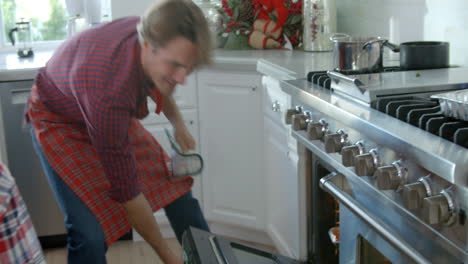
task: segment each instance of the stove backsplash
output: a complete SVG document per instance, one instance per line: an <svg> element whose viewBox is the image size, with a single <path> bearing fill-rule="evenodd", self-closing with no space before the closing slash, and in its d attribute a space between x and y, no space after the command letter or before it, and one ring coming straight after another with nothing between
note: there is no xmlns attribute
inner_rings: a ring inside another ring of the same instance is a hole
<svg viewBox="0 0 468 264"><path fill-rule="evenodd" d="M386 37L397 44L401 42L419 40L437 40L450 42L450 63L458 65L468 65L468 45L466 45L468 33L468 21L465 16L468 12L468 1L464 0L452 0L448 1L430 0L383 0L379 1L371 0L341 0L337 2L337 31L355 35L380 36ZM389 52L391 58L398 58L399 54L393 54Z"/></svg>

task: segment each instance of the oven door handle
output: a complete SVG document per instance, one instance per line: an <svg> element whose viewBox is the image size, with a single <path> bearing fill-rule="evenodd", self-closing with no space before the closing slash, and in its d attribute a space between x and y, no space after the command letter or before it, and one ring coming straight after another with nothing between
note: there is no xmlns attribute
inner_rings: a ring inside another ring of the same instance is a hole
<svg viewBox="0 0 468 264"><path fill-rule="evenodd" d="M374 217L368 213L368 211L361 206L349 195L343 191L334 183L333 178L338 177L338 173L333 172L328 175L324 177L320 180L320 184L321 188L328 192L338 200L341 204L345 206L365 222L373 228L376 232L387 240L391 244L412 259L417 263L432 263L420 254L398 236L389 231L388 232L388 228Z"/></svg>

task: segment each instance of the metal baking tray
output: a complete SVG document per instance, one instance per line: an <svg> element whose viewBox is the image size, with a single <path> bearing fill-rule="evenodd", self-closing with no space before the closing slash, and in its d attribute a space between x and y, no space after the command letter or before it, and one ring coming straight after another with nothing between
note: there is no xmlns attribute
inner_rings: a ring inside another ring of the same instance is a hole
<svg viewBox="0 0 468 264"><path fill-rule="evenodd" d="M437 99L440 103L441 109L444 115L450 117L463 120L468 122L468 89L459 90L443 93L431 95L431 98Z"/></svg>

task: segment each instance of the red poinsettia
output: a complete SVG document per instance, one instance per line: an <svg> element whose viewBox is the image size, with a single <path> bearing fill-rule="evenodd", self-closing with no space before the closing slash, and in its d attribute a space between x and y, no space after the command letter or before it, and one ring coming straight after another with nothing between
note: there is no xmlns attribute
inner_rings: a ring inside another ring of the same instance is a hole
<svg viewBox="0 0 468 264"><path fill-rule="evenodd" d="M290 39L292 45L296 47L302 43L302 0L222 0L220 11L223 17L223 24L221 28L223 30L219 34L235 32L238 34L247 36L251 33L255 19L259 18L267 20L271 20L275 22L276 26L275 30L281 28L283 33ZM283 42L285 41L282 37L279 41Z"/></svg>

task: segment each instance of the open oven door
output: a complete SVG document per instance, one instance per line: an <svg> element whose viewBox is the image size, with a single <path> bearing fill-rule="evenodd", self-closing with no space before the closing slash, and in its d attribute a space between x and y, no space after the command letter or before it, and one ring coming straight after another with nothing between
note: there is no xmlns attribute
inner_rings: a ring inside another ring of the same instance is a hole
<svg viewBox="0 0 468 264"><path fill-rule="evenodd" d="M283 256L275 254L225 238L196 228L191 227L184 233L182 245L184 256L184 263L189 264L300 264L302 262Z"/></svg>
<svg viewBox="0 0 468 264"><path fill-rule="evenodd" d="M347 179L344 175L333 172L319 180L321 188L328 192L338 200L340 204L340 263L357 263L361 264L370 263L419 263L417 264L441 263L436 261L430 261L424 256L402 237L385 223L383 222L382 217L374 214L377 211L384 211L388 214L393 210L387 202L387 207L382 203L377 204L379 200L377 196L371 195L372 190L359 189L359 185L354 184L353 179ZM376 210L373 213L368 209L375 205ZM448 261L443 263L457 263Z"/></svg>

